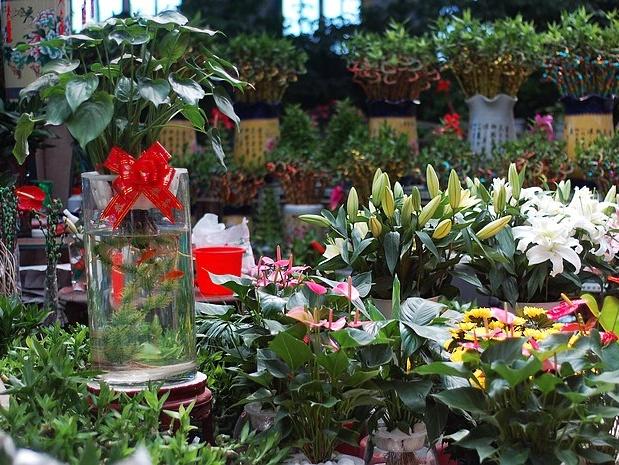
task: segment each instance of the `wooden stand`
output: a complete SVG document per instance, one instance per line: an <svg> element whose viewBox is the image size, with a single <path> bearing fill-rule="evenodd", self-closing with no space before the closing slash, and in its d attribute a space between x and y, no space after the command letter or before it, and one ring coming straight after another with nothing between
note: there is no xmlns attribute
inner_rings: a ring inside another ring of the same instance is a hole
<svg viewBox="0 0 619 465"><path fill-rule="evenodd" d="M163 406L163 410L178 411L181 405L186 408L193 402L195 402L190 415L193 425L197 427L197 434L202 440L214 444L212 413L212 394L207 385L207 379L205 374L198 372L193 380L181 383L168 385L163 385L158 392L159 396L169 393L166 401ZM140 387L131 387L121 388L113 387L114 392L121 392L131 397L135 396L144 389ZM172 420L169 416L162 412L160 416L160 429L164 430L168 429ZM88 384L88 391L96 395L101 391L98 383L93 382ZM119 408L119 404L112 404L111 408Z"/></svg>

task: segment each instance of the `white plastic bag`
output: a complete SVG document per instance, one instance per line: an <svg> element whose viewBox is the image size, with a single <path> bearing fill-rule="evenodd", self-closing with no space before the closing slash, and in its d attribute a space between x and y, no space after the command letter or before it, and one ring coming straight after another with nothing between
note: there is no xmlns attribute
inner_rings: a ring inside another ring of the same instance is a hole
<svg viewBox="0 0 619 465"><path fill-rule="evenodd" d="M240 224L226 228L224 224L218 222L218 216L207 212L198 222L193 229L192 236L192 243L196 248L214 246L232 246L243 247L245 251L243 258L242 269L242 274L248 274L255 265L250 239L250 234L248 226L248 221L245 217Z"/></svg>

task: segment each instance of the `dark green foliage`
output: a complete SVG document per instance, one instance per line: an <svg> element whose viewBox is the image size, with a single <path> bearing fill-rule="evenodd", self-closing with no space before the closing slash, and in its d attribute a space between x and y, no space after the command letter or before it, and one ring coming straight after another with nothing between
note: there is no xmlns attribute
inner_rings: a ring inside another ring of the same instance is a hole
<svg viewBox="0 0 619 465"><path fill-rule="evenodd" d="M272 256L275 252L276 246L282 244L283 240L282 234L283 226L278 191L272 184L262 189L255 215L254 214L252 241L257 252L261 256L265 255Z"/></svg>
<svg viewBox="0 0 619 465"><path fill-rule="evenodd" d="M0 357L4 357L11 346L11 342L15 340L19 340L31 334L43 321L47 315L47 312L33 305L25 306L18 299L4 296L0 296Z"/></svg>
<svg viewBox="0 0 619 465"><path fill-rule="evenodd" d="M320 134L318 129L307 112L302 110L299 105L290 105L286 107L280 123L281 138L276 149L269 154L269 160L274 162L289 163L293 163L297 165L306 165L310 167L318 167L317 162L319 158L320 142Z"/></svg>

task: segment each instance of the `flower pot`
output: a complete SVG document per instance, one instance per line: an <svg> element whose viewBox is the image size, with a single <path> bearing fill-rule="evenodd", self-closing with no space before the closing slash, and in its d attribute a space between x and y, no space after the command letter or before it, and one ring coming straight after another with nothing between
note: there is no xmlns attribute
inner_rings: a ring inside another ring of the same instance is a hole
<svg viewBox="0 0 619 465"><path fill-rule="evenodd" d="M563 137L567 142L567 153L570 158L574 159L576 153L576 149L579 144L587 146L600 135L612 136L614 134L613 117L613 111L614 99L609 97L606 98L595 95L592 95L579 98L568 96L562 99L565 112Z"/></svg>
<svg viewBox="0 0 619 465"><path fill-rule="evenodd" d="M469 129L468 138L473 152L479 154L489 156L494 147L506 141L515 139L515 123L513 111L517 98L504 94L499 94L491 99L478 94L466 100L469 110Z"/></svg>
<svg viewBox="0 0 619 465"><path fill-rule="evenodd" d="M414 465L418 464L420 454L425 460L428 450L424 447L426 442L427 434L425 424L419 423L415 425L412 433L405 433L397 429L389 432L385 427L381 427L372 435L372 441L377 448L385 452L385 461L386 465Z"/></svg>
<svg viewBox="0 0 619 465"><path fill-rule="evenodd" d="M367 102L367 109L369 120L369 125L370 133L373 137L378 135L382 126L387 125L396 135L405 134L410 145L416 146L418 138L417 133L416 103L412 101L406 101L394 102L388 101L375 100Z"/></svg>
<svg viewBox="0 0 619 465"><path fill-rule="evenodd" d="M240 119L239 129L235 135L233 153L235 160L242 166L250 167L263 166L266 161L266 153L273 149L280 137L279 118L279 105L264 102L254 103L246 103L238 102L233 106Z"/></svg>
<svg viewBox="0 0 619 465"><path fill-rule="evenodd" d="M169 190L173 192L183 208L171 210L172 221L142 196L127 210L127 214L116 223L103 215L103 211L115 195L113 183L115 176L90 172L82 174L83 194L84 241L88 288L87 298L88 302L93 368L102 372L98 379L114 386L144 386L151 382L173 383L193 379L196 372L193 273L189 204L189 182L187 170L176 169Z"/></svg>
<svg viewBox="0 0 619 465"><path fill-rule="evenodd" d="M262 405L258 402L253 402L246 405L244 409L249 419L252 429L261 432L268 430L274 425L276 413L275 410L269 409L263 409Z"/></svg>
<svg viewBox="0 0 619 465"><path fill-rule="evenodd" d="M284 204L282 211L284 226L285 238L287 243L291 243L294 238L303 237L310 230L314 228L314 227L299 220L298 217L305 214L320 214L323 208L323 204Z"/></svg>
<svg viewBox="0 0 619 465"><path fill-rule="evenodd" d="M286 465L364 465L364 460L360 458L349 455L336 453L331 460L324 461L317 464L310 462L303 454L299 453L294 455L283 463Z"/></svg>
<svg viewBox="0 0 619 465"><path fill-rule="evenodd" d="M221 247L208 247L198 248L194 250L194 254L196 261L198 286L202 294L206 296L225 296L232 295L233 291L223 286L213 283L210 277L209 273L220 275L224 275L228 274L237 276L241 276L242 260L245 250L243 247L219 246Z"/></svg>

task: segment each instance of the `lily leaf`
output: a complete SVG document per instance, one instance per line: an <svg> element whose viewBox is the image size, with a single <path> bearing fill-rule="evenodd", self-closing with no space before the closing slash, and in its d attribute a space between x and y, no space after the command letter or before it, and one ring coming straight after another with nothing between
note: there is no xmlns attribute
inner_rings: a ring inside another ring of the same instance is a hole
<svg viewBox="0 0 619 465"><path fill-rule="evenodd" d="M68 130L77 140L81 147L85 149L87 144L101 135L113 118L114 106L112 96L104 92L96 92L91 100L83 102L66 122Z"/></svg>

